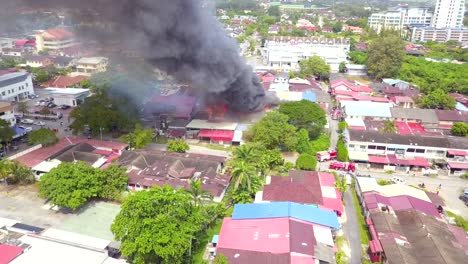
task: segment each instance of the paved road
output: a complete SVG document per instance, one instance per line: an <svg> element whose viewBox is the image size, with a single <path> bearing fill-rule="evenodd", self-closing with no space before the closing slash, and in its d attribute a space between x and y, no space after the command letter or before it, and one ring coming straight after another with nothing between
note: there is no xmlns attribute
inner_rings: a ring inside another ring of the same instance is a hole
<svg viewBox="0 0 468 264"><path fill-rule="evenodd" d="M351 255L349 259L349 264L361 264L361 246L359 228L356 209L354 205L352 196L351 191L353 190L348 189L344 195L345 208L346 216L346 221L343 225L343 231L345 236L348 240Z"/></svg>

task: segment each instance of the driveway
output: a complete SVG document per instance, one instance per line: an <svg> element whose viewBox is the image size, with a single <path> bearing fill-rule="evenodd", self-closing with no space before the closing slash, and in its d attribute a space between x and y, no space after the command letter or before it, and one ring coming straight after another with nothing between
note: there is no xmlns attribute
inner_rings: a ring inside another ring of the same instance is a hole
<svg viewBox="0 0 468 264"><path fill-rule="evenodd" d="M344 197L346 217L346 221L343 225L343 231L345 236L348 240L349 245L350 249L350 253L349 264L361 264L361 243L360 239L359 226L356 209L353 202L352 191L349 187L348 190L344 193Z"/></svg>

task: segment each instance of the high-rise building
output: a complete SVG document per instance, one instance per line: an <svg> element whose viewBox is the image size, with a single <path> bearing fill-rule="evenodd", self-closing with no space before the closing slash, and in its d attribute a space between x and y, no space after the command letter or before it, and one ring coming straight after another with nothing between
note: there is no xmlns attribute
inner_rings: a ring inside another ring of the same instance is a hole
<svg viewBox="0 0 468 264"><path fill-rule="evenodd" d="M440 28L459 28L463 27L463 20L465 8L465 0L437 0L432 21L431 22L431 27Z"/></svg>
<svg viewBox="0 0 468 264"><path fill-rule="evenodd" d="M379 13L373 13L369 18L368 23L369 27L370 27L378 32L382 29L402 30L407 26L414 25L429 26L431 22L432 14L427 7L417 7L413 8L407 7L398 7L385 12Z"/></svg>

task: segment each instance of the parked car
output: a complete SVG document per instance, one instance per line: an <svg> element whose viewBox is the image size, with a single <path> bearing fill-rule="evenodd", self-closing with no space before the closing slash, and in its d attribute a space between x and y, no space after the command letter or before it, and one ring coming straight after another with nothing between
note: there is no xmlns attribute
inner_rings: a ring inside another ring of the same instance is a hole
<svg viewBox="0 0 468 264"><path fill-rule="evenodd" d="M41 126L45 126L45 122L41 121L37 121L33 123L34 125Z"/></svg>
<svg viewBox="0 0 468 264"><path fill-rule="evenodd" d="M403 178L395 176L394 175L391 179L391 182L394 184L405 184L405 180Z"/></svg>
<svg viewBox="0 0 468 264"><path fill-rule="evenodd" d="M53 108L57 106L56 104L50 102L47 106L49 108Z"/></svg>
<svg viewBox="0 0 468 264"><path fill-rule="evenodd" d="M32 124L35 122L31 119L22 119L20 123L25 124Z"/></svg>
<svg viewBox="0 0 468 264"><path fill-rule="evenodd" d="M40 102L39 106L47 106L48 102L44 101L42 102Z"/></svg>
<svg viewBox="0 0 468 264"><path fill-rule="evenodd" d="M18 128L23 129L27 132L31 132L33 129L30 127L18 126Z"/></svg>
<svg viewBox="0 0 468 264"><path fill-rule="evenodd" d="M71 108L69 105L62 105L61 104L60 109L65 110Z"/></svg>
<svg viewBox="0 0 468 264"><path fill-rule="evenodd" d="M27 96L29 97L27 98L32 99L37 98L40 96L35 94L31 94Z"/></svg>
<svg viewBox="0 0 468 264"><path fill-rule="evenodd" d="M40 106L41 102L39 101L34 104L36 106Z"/></svg>

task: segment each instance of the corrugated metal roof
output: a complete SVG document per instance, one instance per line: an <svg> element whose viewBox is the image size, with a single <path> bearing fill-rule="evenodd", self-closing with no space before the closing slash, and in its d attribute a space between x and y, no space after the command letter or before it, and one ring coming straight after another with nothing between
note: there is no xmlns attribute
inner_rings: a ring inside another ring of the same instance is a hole
<svg viewBox="0 0 468 264"><path fill-rule="evenodd" d="M374 102L364 101L341 101L341 105L345 107L345 111L348 116L363 116L382 117L386 117L390 118L392 116L390 110L393 104L387 103Z"/></svg>
<svg viewBox="0 0 468 264"><path fill-rule="evenodd" d="M312 91L304 91L302 95L304 100L307 100L312 102L316 102L317 100L316 94Z"/></svg>
<svg viewBox="0 0 468 264"><path fill-rule="evenodd" d="M15 73L11 73L3 75L0 76L0 87L2 87L17 83L22 81L26 80L29 75L28 73L18 72L13 72Z"/></svg>

